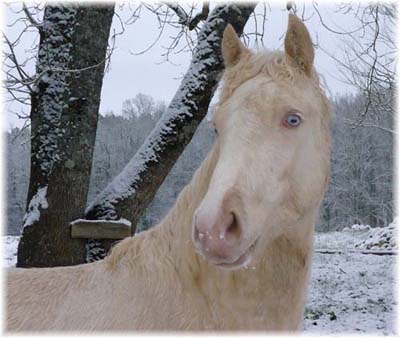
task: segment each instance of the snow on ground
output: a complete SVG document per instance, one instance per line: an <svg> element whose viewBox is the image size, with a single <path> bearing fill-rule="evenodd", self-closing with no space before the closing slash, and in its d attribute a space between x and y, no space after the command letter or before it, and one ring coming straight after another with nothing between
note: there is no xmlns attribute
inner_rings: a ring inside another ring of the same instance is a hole
<svg viewBox="0 0 400 338"><path fill-rule="evenodd" d="M372 228L367 225L353 225L340 231L316 234L314 245L316 251L313 258L311 280L305 314L304 327L306 331L316 333L365 333L385 335L396 333L396 321L397 305L395 293L395 272L397 255L377 255L356 253L356 250L383 250L387 251L398 250L395 242L397 219L388 226L383 228ZM318 250L339 250L343 253L326 254L319 253Z"/></svg>
<svg viewBox="0 0 400 338"><path fill-rule="evenodd" d="M317 233L315 237L315 250L339 250L343 253L324 254L316 252L313 258L311 278L305 313L304 331L317 334L364 333L384 335L397 333L396 324L397 303L394 291L395 281L395 264L397 255L381 255L364 254L353 252L358 248L366 249L375 247L367 244L382 242L382 238L390 239L390 244L394 238L396 223L388 227L372 229L368 226L352 226L340 232L322 233ZM3 260L3 267L15 266L18 241L18 236L7 236L3 238L5 256ZM384 250L398 249L395 245ZM392 233L389 235L382 235L385 233ZM345 250L353 250L351 253Z"/></svg>
<svg viewBox="0 0 400 338"><path fill-rule="evenodd" d="M327 254L315 253L313 258L311 280L305 314L305 320L304 327L306 331L317 333L365 333L385 335L395 333L396 305L394 290L395 283L394 274L396 256L381 256L352 253L346 254Z"/></svg>

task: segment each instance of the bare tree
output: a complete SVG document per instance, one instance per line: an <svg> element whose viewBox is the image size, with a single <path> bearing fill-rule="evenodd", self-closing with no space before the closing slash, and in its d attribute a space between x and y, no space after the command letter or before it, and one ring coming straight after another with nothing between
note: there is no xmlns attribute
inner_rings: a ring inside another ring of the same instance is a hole
<svg viewBox="0 0 400 338"><path fill-rule="evenodd" d="M151 96L140 93L138 93L134 98L123 101L122 112L123 116L128 117L137 117L145 114L154 111L156 107L154 99Z"/></svg>
<svg viewBox="0 0 400 338"><path fill-rule="evenodd" d="M355 121L365 109L365 102L363 97L359 95L345 96L336 98L333 103L335 114L333 115L332 136L331 176L328 190L323 202L323 206L321 211L323 222L318 230L325 230L342 229L346 226L357 223L366 224L373 226L385 226L392 222L394 213L393 192L394 173L393 166L394 160L393 155L394 135L382 129L389 128L393 123L391 116L383 111L377 114L381 115L380 124L381 128L354 127L345 122L349 120Z"/></svg>
<svg viewBox="0 0 400 338"><path fill-rule="evenodd" d="M390 114L393 118L395 111L395 104L394 104L397 54L395 29L398 12L397 2L378 2L376 3L345 3L338 6L339 12L355 18L358 23L356 27L350 31L335 29L328 25L322 15L316 3L312 4L324 28L340 37L342 42L342 56L333 55L325 50L337 63L342 70L343 80L355 87L364 98L364 108L354 120L345 121L354 127L360 125L368 127L375 127L382 128L380 121L382 114ZM386 131L392 132L394 128L388 127Z"/></svg>

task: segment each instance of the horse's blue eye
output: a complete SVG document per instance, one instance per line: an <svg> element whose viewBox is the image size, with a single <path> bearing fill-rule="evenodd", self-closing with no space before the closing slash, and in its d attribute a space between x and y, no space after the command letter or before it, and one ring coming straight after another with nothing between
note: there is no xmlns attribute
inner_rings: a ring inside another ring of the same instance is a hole
<svg viewBox="0 0 400 338"><path fill-rule="evenodd" d="M289 128L297 127L302 121L302 119L300 115L296 113L291 113L287 115L286 116L283 122L284 122L284 125Z"/></svg>

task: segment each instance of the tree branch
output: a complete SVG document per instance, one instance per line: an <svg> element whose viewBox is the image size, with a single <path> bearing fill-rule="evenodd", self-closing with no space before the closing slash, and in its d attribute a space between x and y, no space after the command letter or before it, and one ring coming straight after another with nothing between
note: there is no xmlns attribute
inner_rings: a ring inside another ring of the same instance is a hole
<svg viewBox="0 0 400 338"><path fill-rule="evenodd" d="M183 25L188 27L189 31L191 31L195 29L201 21L203 21L207 20L209 13L209 4L208 0L203 2L202 10L200 13L196 14L193 18L185 12L185 10L177 3L167 3L168 7L175 12L179 19L179 24Z"/></svg>
<svg viewBox="0 0 400 338"><path fill-rule="evenodd" d="M38 29L40 35L41 33L42 35L42 26L43 24L36 21L31 14L26 6L26 5L23 1L22 6L23 10L28 20L34 27Z"/></svg>

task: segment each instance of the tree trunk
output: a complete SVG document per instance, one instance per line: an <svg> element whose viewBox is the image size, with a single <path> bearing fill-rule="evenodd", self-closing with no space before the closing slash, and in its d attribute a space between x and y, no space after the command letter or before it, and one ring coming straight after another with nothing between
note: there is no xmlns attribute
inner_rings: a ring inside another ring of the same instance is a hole
<svg viewBox="0 0 400 338"><path fill-rule="evenodd" d="M122 218L129 220L132 224L131 228L134 235L138 220L153 198L156 192L170 171L177 159L190 141L198 126L206 114L210 103L224 68L221 52L221 41L224 30L229 22L240 35L246 23L256 4L252 3L240 4L221 5L217 6L204 24L198 38L198 43L189 69L167 110L142 146L119 175L104 189L86 211L85 219L92 219L116 220ZM101 245L106 252L110 245L110 241L94 242L89 240L89 246L95 248L103 253ZM89 252L88 261L93 260Z"/></svg>
<svg viewBox="0 0 400 338"><path fill-rule="evenodd" d="M52 4L46 6L41 30L37 66L37 84L31 99L31 174L28 195L27 212L24 218L24 226L18 249L17 267L37 267L83 264L86 254L84 239L71 239L69 222L83 215L87 198L97 124L101 90L109 35L115 5L106 4L88 6L72 4Z"/></svg>

